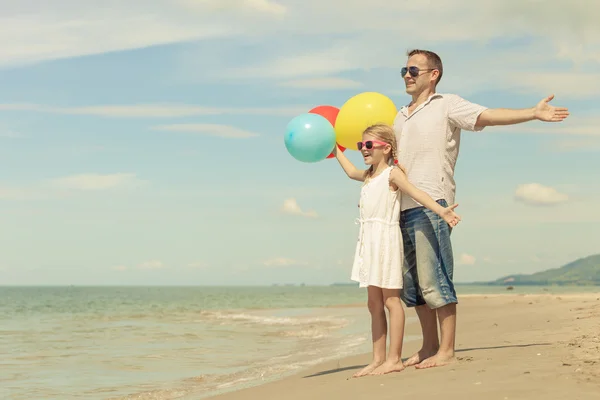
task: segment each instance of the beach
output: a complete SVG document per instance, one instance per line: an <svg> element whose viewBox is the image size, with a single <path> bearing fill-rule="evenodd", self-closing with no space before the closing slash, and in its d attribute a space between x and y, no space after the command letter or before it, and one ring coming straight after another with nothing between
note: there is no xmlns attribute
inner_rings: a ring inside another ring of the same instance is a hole
<svg viewBox="0 0 600 400"><path fill-rule="evenodd" d="M465 394L484 399L591 398L600 391L599 375L600 287L516 287L510 292L505 287L457 285L460 300L458 316L457 364L430 370L408 369L400 373L378 377L348 378L370 359L370 320L366 305L366 292L353 286L205 287L0 287L0 354L4 354L0 362L0 398L13 400L86 398L92 400L305 399L362 398L376 394L382 398L397 399L399 395L413 395L426 399L441 395L449 399L463 399ZM408 309L403 357L409 357L420 345L420 331L414 310Z"/></svg>
<svg viewBox="0 0 600 400"><path fill-rule="evenodd" d="M600 399L600 293L564 294L510 294L464 295L459 297L456 364L425 370L407 369L401 372L383 376L351 377L354 372L370 360L370 353L340 358L326 362L275 382L210 397L211 400L290 399L364 399L368 398L389 399L407 398L461 400L466 398L479 399ZM419 325L414 322L414 310L408 310L407 315L413 322L407 325L406 334L419 335ZM407 357L419 349L420 341L409 341L404 348L403 357Z"/></svg>

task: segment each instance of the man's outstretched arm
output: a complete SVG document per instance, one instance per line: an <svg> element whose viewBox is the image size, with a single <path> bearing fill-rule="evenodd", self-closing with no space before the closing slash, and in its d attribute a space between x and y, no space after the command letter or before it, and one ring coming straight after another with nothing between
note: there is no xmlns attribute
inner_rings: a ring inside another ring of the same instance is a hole
<svg viewBox="0 0 600 400"><path fill-rule="evenodd" d="M568 108L562 107L554 107L548 103L554 98L553 94L542 100L534 107L523 109L506 109L502 108L492 109L487 109L480 114L475 125L477 127L504 125L511 125L536 120L548 122L560 122L569 116Z"/></svg>

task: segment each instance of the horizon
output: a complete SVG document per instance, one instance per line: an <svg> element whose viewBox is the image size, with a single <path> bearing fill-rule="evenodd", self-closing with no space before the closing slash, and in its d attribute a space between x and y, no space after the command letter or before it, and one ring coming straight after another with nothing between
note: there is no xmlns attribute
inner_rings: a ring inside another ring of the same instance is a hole
<svg viewBox="0 0 600 400"><path fill-rule="evenodd" d="M240 284L220 285L210 284L206 285L198 284L168 284L164 285L158 284L131 284L121 285L112 283L96 285L84 284L13 284L6 285L0 284L0 287L53 287L57 288L72 287L86 287L90 288L97 287L156 287L175 288L179 287L188 288L232 288L237 287L241 288L274 287L300 287L298 286L313 287L348 286L359 284L348 280L346 281L336 281L328 283L319 283L307 284L304 282L276 282L269 284L258 284L250 285ZM455 285L479 285L486 286L501 279L519 275L531 275L529 274L510 274L496 277L486 281L455 281ZM553 284L521 284L517 282L515 283L506 283L508 287L512 285L523 286L597 286L599 285L579 285L571 283L565 284L551 283ZM591 257L600 256L600 252L596 254L592 254L578 258L558 267L544 269L536 272L542 272L560 269L575 262Z"/></svg>
<svg viewBox="0 0 600 400"><path fill-rule="evenodd" d="M597 253L598 195L597 172L600 168L600 44L600 26L592 16L600 4L545 4L542 12L531 2L509 1L491 5L473 0L437 3L438 14L427 4L402 5L375 0L368 3L273 0L222 3L161 0L153 2L112 2L103 8L72 0L57 0L51 5L1 0L0 49L0 153L5 161L0 183L3 253L0 257L0 286L227 286L233 284L264 286L286 282L313 284L349 281L358 228L355 222L360 185L349 180L334 159L306 165L288 155L283 140L286 125L293 117L321 104L341 107L350 97L369 90L389 96L399 108L410 101L399 73L410 48L432 49L442 57L444 73L438 89L495 109L532 107L549 94L556 94L551 104L569 107L570 117L560 124L533 122L507 127L486 127L483 132L462 132L460 154L455 170L457 212L463 219L452 233L455 283L490 281L505 276L552 269ZM357 151L344 152L359 168L364 164ZM422 20L431 22L431 29L422 32Z"/></svg>

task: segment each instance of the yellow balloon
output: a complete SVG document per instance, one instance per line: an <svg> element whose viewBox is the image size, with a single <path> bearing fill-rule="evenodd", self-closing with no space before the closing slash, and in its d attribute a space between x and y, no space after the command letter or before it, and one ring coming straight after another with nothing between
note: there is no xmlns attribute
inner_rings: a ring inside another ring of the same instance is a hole
<svg viewBox="0 0 600 400"><path fill-rule="evenodd" d="M358 150L357 143L362 140L362 134L367 127L380 123L392 125L398 111L393 101L385 95L375 92L363 92L351 98L341 107L335 122L336 140L339 145L351 150Z"/></svg>

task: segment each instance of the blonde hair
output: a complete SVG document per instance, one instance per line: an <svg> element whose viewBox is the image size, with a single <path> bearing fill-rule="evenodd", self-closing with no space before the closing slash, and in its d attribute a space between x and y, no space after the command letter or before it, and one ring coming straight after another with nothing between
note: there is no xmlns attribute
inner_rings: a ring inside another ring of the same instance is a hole
<svg viewBox="0 0 600 400"><path fill-rule="evenodd" d="M398 166L397 161L397 142L394 130L391 126L384 124L376 124L368 127L363 133L363 135L367 134L391 146L391 151L388 157L387 161L389 165L394 165ZM373 167L372 164L366 172L365 184L371 176L373 172Z"/></svg>

